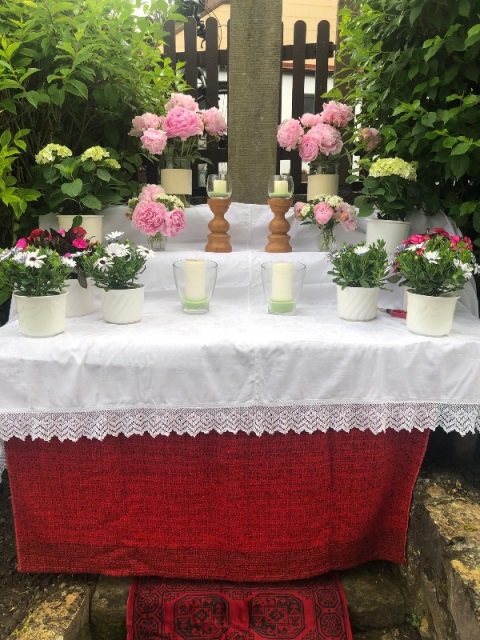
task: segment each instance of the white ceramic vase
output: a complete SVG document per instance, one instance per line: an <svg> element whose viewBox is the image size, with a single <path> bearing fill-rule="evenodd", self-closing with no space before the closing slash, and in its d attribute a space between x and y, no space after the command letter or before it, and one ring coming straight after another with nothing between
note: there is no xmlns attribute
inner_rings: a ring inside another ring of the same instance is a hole
<svg viewBox="0 0 480 640"><path fill-rule="evenodd" d="M102 303L104 320L109 323L116 324L129 324L139 322L143 317L145 285L138 285L137 287L129 289L123 289L103 291L103 298Z"/></svg>
<svg viewBox="0 0 480 640"><path fill-rule="evenodd" d="M78 279L67 279L65 282L65 289L68 293L66 305L66 313L67 317L78 317L87 315L93 312L95 308L94 286L91 280L88 281L88 286L84 288L80 286Z"/></svg>
<svg viewBox="0 0 480 640"><path fill-rule="evenodd" d="M407 290L407 313L406 326L408 330L416 334L434 337L441 337L449 334L452 327L456 304L459 297L453 293L436 297L417 294L411 291Z"/></svg>
<svg viewBox="0 0 480 640"><path fill-rule="evenodd" d="M164 189L166 194L173 195L192 195L192 169L174 168L166 168L161 170L161 185Z"/></svg>
<svg viewBox="0 0 480 640"><path fill-rule="evenodd" d="M66 300L68 294L65 292L57 295L26 297L13 292L13 297L15 301L17 310L20 330L23 335L31 337L50 337L64 332L66 321Z"/></svg>
<svg viewBox="0 0 480 640"><path fill-rule="evenodd" d="M377 312L379 293L379 288L347 287L343 289L337 284L337 307L338 315L342 318L351 321L368 321L373 319L377 316Z"/></svg>
<svg viewBox="0 0 480 640"><path fill-rule="evenodd" d="M86 238L89 240L101 242L103 239L103 215L100 214L96 215L81 215L82 219L81 226L87 231ZM57 217L59 228L67 230L72 227L73 220L76 216L68 214L57 214Z"/></svg>
<svg viewBox="0 0 480 640"><path fill-rule="evenodd" d="M408 239L410 227L410 222L385 220L372 218L366 219L366 243L370 245L381 239L385 240L385 249L389 255L393 255L404 239Z"/></svg>

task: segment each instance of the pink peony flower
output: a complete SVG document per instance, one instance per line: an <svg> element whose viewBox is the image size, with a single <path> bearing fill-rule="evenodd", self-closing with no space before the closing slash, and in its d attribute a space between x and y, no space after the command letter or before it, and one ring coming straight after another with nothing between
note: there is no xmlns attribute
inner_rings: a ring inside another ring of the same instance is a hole
<svg viewBox="0 0 480 640"><path fill-rule="evenodd" d="M132 217L132 225L137 229L148 235L154 235L162 230L167 212L167 210L163 204L152 202L140 202L134 209Z"/></svg>
<svg viewBox="0 0 480 640"><path fill-rule="evenodd" d="M227 125L224 116L217 108L213 107L203 112L203 120L206 132L211 135L216 136L222 136L226 134L227 130Z"/></svg>
<svg viewBox="0 0 480 640"><path fill-rule="evenodd" d="M132 135L141 136L143 132L147 129L151 128L156 129L160 128L162 122L162 118L154 114L150 113L146 113L140 116L135 116L132 121L132 129L129 134Z"/></svg>
<svg viewBox="0 0 480 640"><path fill-rule="evenodd" d="M160 185L152 184L145 184L142 189L138 197L139 202L153 202L155 196L161 194L165 193L164 189Z"/></svg>
<svg viewBox="0 0 480 640"><path fill-rule="evenodd" d="M26 238L20 238L17 242L15 246L15 247L23 250L24 249L28 246L28 242L27 242Z"/></svg>
<svg viewBox="0 0 480 640"><path fill-rule="evenodd" d="M380 141L380 134L378 130L370 127L367 127L360 130L358 137L359 142L360 142L364 145L367 151L371 151L375 149L379 145Z"/></svg>
<svg viewBox="0 0 480 640"><path fill-rule="evenodd" d="M141 141L143 145L146 150L153 154L162 154L165 148L167 141L167 136L164 131L159 130L151 128L148 128L141 137Z"/></svg>
<svg viewBox="0 0 480 640"><path fill-rule="evenodd" d="M303 126L309 128L314 126L322 122L320 114L316 114L306 113L305 114L301 116L300 121Z"/></svg>
<svg viewBox="0 0 480 640"><path fill-rule="evenodd" d="M355 210L352 206L347 203L343 202L337 207L336 216L339 222L343 228L347 231L352 231L356 229L357 225L357 219Z"/></svg>
<svg viewBox="0 0 480 640"><path fill-rule="evenodd" d="M296 202L294 206L294 215L295 219L300 220L304 219L303 218L301 214L301 210L305 205L307 203L301 202Z"/></svg>
<svg viewBox="0 0 480 640"><path fill-rule="evenodd" d="M336 127L343 128L354 118L353 110L348 106L343 103L333 101L323 104L323 110L321 114L321 121L326 124Z"/></svg>
<svg viewBox="0 0 480 640"><path fill-rule="evenodd" d="M318 155L320 150L317 141L315 137L310 135L309 131L303 138L299 146L299 154L301 159L305 162L310 162L316 159Z"/></svg>
<svg viewBox="0 0 480 640"><path fill-rule="evenodd" d="M170 100L166 103L165 108L166 112L170 111L176 107L181 107L190 111L199 111L199 106L192 96L185 94L172 94Z"/></svg>
<svg viewBox="0 0 480 640"><path fill-rule="evenodd" d="M287 119L278 126L277 133L277 140L279 145L289 151L296 148L302 139L304 133L303 128L299 120L295 119Z"/></svg>
<svg viewBox="0 0 480 640"><path fill-rule="evenodd" d="M314 206L314 217L318 225L323 225L329 222L334 214L334 209L330 205L325 202L321 202Z"/></svg>
<svg viewBox="0 0 480 640"><path fill-rule="evenodd" d="M311 128L307 135L311 136L316 142L320 152L324 155L336 155L342 150L343 144L341 137L340 132L332 126L328 124L321 123Z"/></svg>
<svg viewBox="0 0 480 640"><path fill-rule="evenodd" d="M179 209L174 209L171 211L166 211L164 222L160 231L164 236L169 237L173 237L177 235L186 228L186 220L185 215L183 210Z"/></svg>
<svg viewBox="0 0 480 640"><path fill-rule="evenodd" d="M167 113L163 124L164 130L168 138L178 137L183 141L190 137L194 136L203 135L204 131L204 126L201 116L197 113L181 107L174 107Z"/></svg>
<svg viewBox="0 0 480 640"><path fill-rule="evenodd" d="M80 249L84 249L88 247L88 243L85 239L81 238L76 238L72 241L72 245L77 248Z"/></svg>

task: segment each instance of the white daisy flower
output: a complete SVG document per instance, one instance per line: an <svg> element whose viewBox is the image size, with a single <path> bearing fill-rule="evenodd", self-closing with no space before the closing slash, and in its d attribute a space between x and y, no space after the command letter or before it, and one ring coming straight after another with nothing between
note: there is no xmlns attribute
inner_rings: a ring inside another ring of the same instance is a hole
<svg viewBox="0 0 480 640"><path fill-rule="evenodd" d="M473 265L464 262L456 258L454 258L453 262L454 266L460 269L465 273L470 273L470 274L474 272L474 268Z"/></svg>
<svg viewBox="0 0 480 640"><path fill-rule="evenodd" d="M117 240L124 235L124 232L118 231L113 231L105 236L105 240L109 241L115 241Z"/></svg>
<svg viewBox="0 0 480 640"><path fill-rule="evenodd" d="M105 272L109 270L113 265L113 261L110 259L105 257L101 257L95 262L93 266L97 269L102 272Z"/></svg>
<svg viewBox="0 0 480 640"><path fill-rule="evenodd" d="M26 258L24 264L29 267L39 269L44 266L44 261L47 256L45 255L38 255L38 251L34 251L26 253Z"/></svg>
<svg viewBox="0 0 480 640"><path fill-rule="evenodd" d="M354 253L358 255L363 255L367 253L369 251L369 247L365 245L361 246L356 246L354 249Z"/></svg>
<svg viewBox="0 0 480 640"><path fill-rule="evenodd" d="M76 265L76 264L75 260L70 257L67 257L63 256L62 259L62 263L66 266L70 268L74 268Z"/></svg>
<svg viewBox="0 0 480 640"><path fill-rule="evenodd" d="M128 246L117 242L112 242L105 248L105 252L110 256L114 257L123 257L128 256L130 252Z"/></svg>
<svg viewBox="0 0 480 640"><path fill-rule="evenodd" d="M423 243L418 243L420 244L414 244L407 246L407 248L406 249L410 251L415 251L424 247Z"/></svg>
<svg viewBox="0 0 480 640"><path fill-rule="evenodd" d="M438 251L426 251L423 255L428 262L432 264L438 264L440 257L440 255Z"/></svg>
<svg viewBox="0 0 480 640"><path fill-rule="evenodd" d="M139 244L136 248L136 250L139 255L148 259L156 256L156 252Z"/></svg>

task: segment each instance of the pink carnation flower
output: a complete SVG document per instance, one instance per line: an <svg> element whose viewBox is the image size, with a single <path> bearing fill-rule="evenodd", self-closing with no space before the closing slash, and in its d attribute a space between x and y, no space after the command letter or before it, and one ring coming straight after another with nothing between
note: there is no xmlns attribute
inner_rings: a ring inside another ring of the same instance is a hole
<svg viewBox="0 0 480 640"><path fill-rule="evenodd" d="M154 235L162 230L167 212L167 210L163 204L152 202L140 202L134 209L132 217L132 224L134 227L147 235Z"/></svg>
<svg viewBox="0 0 480 640"><path fill-rule="evenodd" d="M164 222L160 231L164 236L169 237L173 237L177 235L186 228L186 220L185 215L183 210L179 209L174 209L171 211L166 210Z"/></svg>
<svg viewBox="0 0 480 640"><path fill-rule="evenodd" d="M332 126L328 124L321 123L311 128L308 134L311 137L316 141L320 152L324 155L336 155L342 150L343 144L341 137L340 132Z"/></svg>
<svg viewBox="0 0 480 640"><path fill-rule="evenodd" d="M146 150L153 154L162 154L165 148L167 141L167 136L164 131L159 130L151 128L148 128L141 137L141 141L143 145Z"/></svg>
<svg viewBox="0 0 480 640"><path fill-rule="evenodd" d="M287 119L278 126L277 135L277 140L279 145L289 151L296 148L302 139L304 133L303 128L299 120L295 119Z"/></svg>
<svg viewBox="0 0 480 640"><path fill-rule="evenodd" d="M294 206L294 215L295 219L300 220L304 219L303 218L301 214L301 210L305 205L307 203L301 202L296 202Z"/></svg>
<svg viewBox="0 0 480 640"><path fill-rule="evenodd" d="M165 108L166 112L170 111L176 107L181 107L190 111L199 111L199 104L195 101L193 97L187 94L172 94L170 100L166 103Z"/></svg>
<svg viewBox="0 0 480 640"><path fill-rule="evenodd" d="M301 159L305 162L310 162L316 159L320 151L319 146L317 140L314 136L310 135L311 129L303 138L299 146L299 154Z"/></svg>
<svg viewBox="0 0 480 640"><path fill-rule="evenodd" d="M163 124L164 130L168 138L177 137L184 141L189 137L203 135L204 131L204 126L200 114L181 107L174 107L167 113Z"/></svg>
<svg viewBox="0 0 480 640"><path fill-rule="evenodd" d="M24 249L28 246L28 242L27 242L26 238L20 238L17 242L15 246L15 247L23 250Z"/></svg>
<svg viewBox="0 0 480 640"><path fill-rule="evenodd" d="M165 193L164 189L160 185L152 184L145 184L142 189L138 197L139 202L153 202L155 196L161 194Z"/></svg>
<svg viewBox="0 0 480 640"><path fill-rule="evenodd" d="M81 238L76 238L72 241L72 245L78 249L85 249L88 247L88 243L85 239Z"/></svg>
<svg viewBox="0 0 480 640"><path fill-rule="evenodd" d="M347 203L342 203L337 207L337 211L336 215L339 222L343 228L347 231L352 231L356 229L357 225L357 219L355 210L352 206Z"/></svg>
<svg viewBox="0 0 480 640"><path fill-rule="evenodd" d="M343 128L354 118L354 114L351 108L343 103L333 101L323 104L323 110L321 116L321 121L326 124L336 127Z"/></svg>
<svg viewBox="0 0 480 640"><path fill-rule="evenodd" d="M305 114L301 116L300 121L303 126L309 128L314 126L322 122L320 114L316 114L306 113Z"/></svg>
<svg viewBox="0 0 480 640"><path fill-rule="evenodd" d="M314 210L314 217L318 225L324 225L330 221L334 214L334 210L327 202L322 202L315 205Z"/></svg>
<svg viewBox="0 0 480 640"><path fill-rule="evenodd" d="M358 138L361 143L364 144L367 151L371 151L378 147L380 140L380 132L375 128L367 127L360 130Z"/></svg>
<svg viewBox="0 0 480 640"><path fill-rule="evenodd" d="M203 112L203 120L206 132L211 135L216 136L222 136L226 134L227 129L227 125L224 117L222 113L215 106Z"/></svg>
<svg viewBox="0 0 480 640"><path fill-rule="evenodd" d="M162 121L161 117L151 113L146 113L142 115L134 117L132 121L132 129L129 134L132 135L141 136L144 131L149 128L158 129L161 125Z"/></svg>

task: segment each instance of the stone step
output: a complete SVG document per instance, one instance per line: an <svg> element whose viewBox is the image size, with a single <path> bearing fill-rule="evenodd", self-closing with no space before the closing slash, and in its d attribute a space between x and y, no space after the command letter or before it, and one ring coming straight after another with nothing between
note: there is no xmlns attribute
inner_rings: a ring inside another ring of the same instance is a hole
<svg viewBox="0 0 480 640"><path fill-rule="evenodd" d="M421 637L416 629L408 625L402 625L404 626L387 629L374 630L366 632L353 633L353 640L420 640Z"/></svg>

